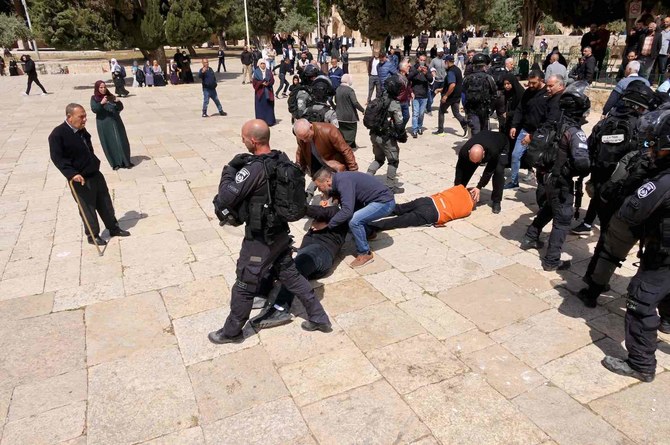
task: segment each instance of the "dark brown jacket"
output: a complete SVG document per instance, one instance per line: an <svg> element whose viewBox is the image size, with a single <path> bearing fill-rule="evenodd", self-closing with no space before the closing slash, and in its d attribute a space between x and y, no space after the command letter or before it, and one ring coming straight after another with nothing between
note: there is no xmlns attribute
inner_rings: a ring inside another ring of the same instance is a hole
<svg viewBox="0 0 670 445"><path fill-rule="evenodd" d="M351 171L358 171L358 166L354 154L349 145L345 141L338 128L329 123L323 123L313 122L314 142L317 150L323 162L334 160L344 165L346 170ZM296 163L307 173L311 175L317 172L311 170L312 153L311 155L311 143L305 143L298 140L298 147L296 155Z"/></svg>

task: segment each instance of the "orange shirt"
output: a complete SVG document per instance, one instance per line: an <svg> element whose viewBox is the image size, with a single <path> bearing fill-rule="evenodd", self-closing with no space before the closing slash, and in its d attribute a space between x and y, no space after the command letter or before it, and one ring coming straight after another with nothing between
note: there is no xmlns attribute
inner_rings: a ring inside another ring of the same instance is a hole
<svg viewBox="0 0 670 445"><path fill-rule="evenodd" d="M445 223L455 219L467 217L471 214L474 204L470 194L463 185L459 185L430 196L438 212L438 221L434 224L439 225L444 225Z"/></svg>

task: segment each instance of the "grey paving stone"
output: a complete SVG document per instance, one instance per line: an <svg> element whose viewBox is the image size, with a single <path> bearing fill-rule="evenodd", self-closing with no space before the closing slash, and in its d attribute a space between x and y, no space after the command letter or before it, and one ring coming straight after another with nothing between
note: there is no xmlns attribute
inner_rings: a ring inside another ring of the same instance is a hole
<svg viewBox="0 0 670 445"><path fill-rule="evenodd" d="M143 350L163 347L176 344L176 339L171 330L171 325L161 298L157 292L149 292L111 301L91 305L86 308L87 350L88 364L93 365L107 361L111 361Z"/></svg>
<svg viewBox="0 0 670 445"><path fill-rule="evenodd" d="M10 422L5 425L1 441L2 445L43 445L56 444L80 436L85 429L86 407L86 402L82 401L74 404L54 409L29 417Z"/></svg>
<svg viewBox="0 0 670 445"><path fill-rule="evenodd" d="M202 424L206 424L240 412L253 407L289 395L286 387L274 368L269 356L261 346L257 346L243 350L193 365L188 369L198 404Z"/></svg>
<svg viewBox="0 0 670 445"><path fill-rule="evenodd" d="M88 444L131 443L143 441L197 425L199 420L195 397L184 365L176 346L167 348L146 350L116 361L103 363L89 368L89 395L87 424Z"/></svg>
<svg viewBox="0 0 670 445"><path fill-rule="evenodd" d="M409 443L429 433L428 429L383 379L373 383L304 407L302 411L306 421L321 445L334 444Z"/></svg>
<svg viewBox="0 0 670 445"><path fill-rule="evenodd" d="M421 388L407 395L405 399L421 419L430 429L435 437L443 443L454 444L532 444L541 442L548 437L501 395L488 385L480 375L469 373L443 382Z"/></svg>
<svg viewBox="0 0 670 445"><path fill-rule="evenodd" d="M597 415L574 400L558 388L550 386L542 385L514 399L515 403L523 413L559 443L567 445L579 445L583 444L598 445L621 445L634 443L627 438Z"/></svg>
<svg viewBox="0 0 670 445"><path fill-rule="evenodd" d="M53 292L43 294L17 298L0 302L0 320L12 320L29 318L47 314L51 312L53 306L54 294Z"/></svg>
<svg viewBox="0 0 670 445"><path fill-rule="evenodd" d="M398 304L398 307L404 311L417 321L429 332L438 339L442 340L462 333L475 328L474 324L436 298L426 295L422 295L412 299Z"/></svg>
<svg viewBox="0 0 670 445"><path fill-rule="evenodd" d="M198 426L192 428L181 430L146 442L142 442L142 445L204 445L205 441L202 429Z"/></svg>
<svg viewBox="0 0 670 445"><path fill-rule="evenodd" d="M386 301L386 298L366 281L362 277L349 280L345 280L330 284L325 284L322 289L317 289L317 295L323 298L322 303L327 313L332 317L340 314L357 310L376 303Z"/></svg>

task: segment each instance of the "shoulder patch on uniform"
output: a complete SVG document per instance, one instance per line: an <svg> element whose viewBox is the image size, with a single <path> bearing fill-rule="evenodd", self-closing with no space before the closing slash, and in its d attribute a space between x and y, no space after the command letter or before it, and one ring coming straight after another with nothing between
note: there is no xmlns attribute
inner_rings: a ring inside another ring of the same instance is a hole
<svg viewBox="0 0 670 445"><path fill-rule="evenodd" d="M576 136L583 142L587 142L587 137L585 133L583 131L579 130L580 131L576 132Z"/></svg>
<svg viewBox="0 0 670 445"><path fill-rule="evenodd" d="M652 193L656 190L656 185L652 182L648 182L640 187L637 191L637 194L638 198L643 199L650 195Z"/></svg>
<svg viewBox="0 0 670 445"><path fill-rule="evenodd" d="M242 168L242 169L238 171L235 177L235 180L238 184L243 182L250 176L250 172L245 168Z"/></svg>

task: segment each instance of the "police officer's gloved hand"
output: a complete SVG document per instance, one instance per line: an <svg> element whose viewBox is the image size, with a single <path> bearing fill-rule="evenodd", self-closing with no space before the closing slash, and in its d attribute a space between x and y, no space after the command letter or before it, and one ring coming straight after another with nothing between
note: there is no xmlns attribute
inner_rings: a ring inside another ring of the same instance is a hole
<svg viewBox="0 0 670 445"><path fill-rule="evenodd" d="M236 170L240 170L242 167L248 163L251 155L247 153L243 153L235 156L228 164L230 166Z"/></svg>

